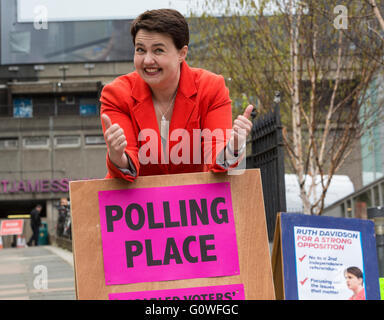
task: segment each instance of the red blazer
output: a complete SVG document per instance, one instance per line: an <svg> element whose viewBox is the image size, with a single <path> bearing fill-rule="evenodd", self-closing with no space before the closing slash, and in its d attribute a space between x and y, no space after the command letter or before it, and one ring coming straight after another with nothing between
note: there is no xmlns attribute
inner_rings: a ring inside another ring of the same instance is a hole
<svg viewBox="0 0 384 320"><path fill-rule="evenodd" d="M193 160L193 144L192 139L188 142L181 137L176 141L169 141L169 150L176 146L191 150L189 163L176 164L171 161L167 164L161 163L163 155L159 130L150 89L136 71L129 74L118 77L111 83L105 86L101 94L101 114L106 113L113 123L118 123L123 130L128 143L125 151L130 158L139 176L211 171L222 172L227 170L216 164L216 144L212 142L212 150L213 158L210 164L204 164L203 157L200 164ZM170 134L175 129L185 129L193 137L193 129L202 129L206 128L212 131L218 128L224 131L232 128L231 100L223 77L202 69L190 68L184 61L181 66L181 74L169 130ZM139 150L144 144L153 147L157 154L158 163L143 164L139 159ZM106 178L121 178L132 181L136 178L125 174L111 163L107 154L107 165L108 173ZM156 141L150 140L138 141L139 133L144 129L153 129L157 134ZM222 149L229 139L229 135L224 135L224 139L217 138L220 143L218 148ZM204 141L202 148L209 145ZM105 127L102 122L104 132Z"/></svg>

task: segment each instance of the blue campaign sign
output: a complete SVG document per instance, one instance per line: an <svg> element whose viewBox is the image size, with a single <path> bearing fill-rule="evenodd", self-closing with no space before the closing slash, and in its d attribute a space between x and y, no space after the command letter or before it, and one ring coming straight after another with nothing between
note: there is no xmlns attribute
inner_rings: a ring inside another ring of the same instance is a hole
<svg viewBox="0 0 384 320"><path fill-rule="evenodd" d="M374 227L374 223L368 220L327 217L288 213L281 213L277 220L275 240L278 244L274 244L274 275L279 274L276 260L280 262L282 270L280 275L281 285L283 293L279 296L288 300L380 300L378 267ZM275 279L275 285L279 286L279 280ZM277 296L280 288L276 289Z"/></svg>

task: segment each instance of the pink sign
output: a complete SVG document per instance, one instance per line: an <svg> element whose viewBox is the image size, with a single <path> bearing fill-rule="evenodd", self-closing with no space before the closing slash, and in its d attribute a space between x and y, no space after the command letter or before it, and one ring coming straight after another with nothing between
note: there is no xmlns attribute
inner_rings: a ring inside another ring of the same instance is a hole
<svg viewBox="0 0 384 320"><path fill-rule="evenodd" d="M235 275L240 273L233 211L229 183L205 184L106 191L99 191L100 224L101 228L105 278L106 285L112 285L134 283Z"/></svg>
<svg viewBox="0 0 384 320"><path fill-rule="evenodd" d="M112 300L245 300L244 286L241 284L236 284L232 285L228 285L204 287L162 290L121 293L115 293L109 294L109 299Z"/></svg>
<svg viewBox="0 0 384 320"><path fill-rule="evenodd" d="M13 235L20 235L24 232L23 231L24 220L15 220L9 219L11 220L3 220L1 221L0 232L0 236Z"/></svg>

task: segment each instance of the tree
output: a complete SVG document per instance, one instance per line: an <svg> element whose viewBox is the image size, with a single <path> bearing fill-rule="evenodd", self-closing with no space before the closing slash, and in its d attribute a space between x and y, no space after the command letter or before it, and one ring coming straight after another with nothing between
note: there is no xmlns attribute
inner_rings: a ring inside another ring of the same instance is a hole
<svg viewBox="0 0 384 320"><path fill-rule="evenodd" d="M372 9L373 13L377 20L380 26L380 28L384 33L384 20L381 13L379 8L375 0L365 0L365 3L369 5ZM371 30L376 33L382 40L384 40L380 33L378 32L374 29Z"/></svg>
<svg viewBox="0 0 384 320"><path fill-rule="evenodd" d="M197 19L192 13L191 26L192 34L191 63L224 75L231 92L232 100L240 100L245 95L250 103L257 105L259 113L267 112L272 105L275 91L280 91L283 98L281 104L284 139L291 169L297 175L305 214L321 214L324 208L324 200L333 177L340 168L361 136L379 120L381 106L370 102L370 94L376 91L371 82L379 71L383 54L383 43L366 28L366 20L372 17L371 7L351 0L346 11L334 1L261 0L257 2L252 0L206 0L202 5L205 13ZM223 15L213 15L221 7ZM315 193L320 184L321 194ZM235 115L243 111L235 108Z"/></svg>

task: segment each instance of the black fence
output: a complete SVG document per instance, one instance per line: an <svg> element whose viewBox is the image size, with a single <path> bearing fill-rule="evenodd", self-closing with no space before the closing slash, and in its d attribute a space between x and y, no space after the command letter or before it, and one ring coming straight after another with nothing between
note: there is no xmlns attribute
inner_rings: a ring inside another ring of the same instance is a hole
<svg viewBox="0 0 384 320"><path fill-rule="evenodd" d="M262 181L264 201L265 206L268 235L269 241L273 241L277 213L286 211L285 181L284 178L285 173L284 164L284 145L282 135L282 128L279 107L279 98L277 95L275 99L275 104L272 111L263 116L256 118L256 112L252 112L253 124L253 128L250 143L252 147L252 153L247 158L247 168L260 168Z"/></svg>

